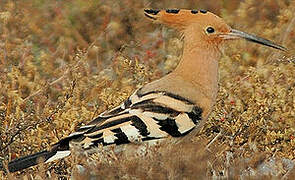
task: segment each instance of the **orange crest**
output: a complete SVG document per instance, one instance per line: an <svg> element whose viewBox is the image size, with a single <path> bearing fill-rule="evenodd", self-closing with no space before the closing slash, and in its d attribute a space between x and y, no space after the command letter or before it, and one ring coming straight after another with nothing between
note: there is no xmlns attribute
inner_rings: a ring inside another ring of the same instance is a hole
<svg viewBox="0 0 295 180"><path fill-rule="evenodd" d="M223 20L214 14L209 12L205 10L194 10L176 9L158 10L146 9L145 11L145 15L156 22L175 28L181 31L182 31L188 26L195 23L201 24L205 23L212 24L212 25L216 24L220 25L220 24L228 26L223 22Z"/></svg>

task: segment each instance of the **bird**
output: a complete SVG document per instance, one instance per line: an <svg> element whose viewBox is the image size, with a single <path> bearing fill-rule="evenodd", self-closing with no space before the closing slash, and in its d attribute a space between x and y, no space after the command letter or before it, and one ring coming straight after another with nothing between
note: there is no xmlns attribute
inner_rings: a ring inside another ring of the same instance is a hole
<svg viewBox="0 0 295 180"><path fill-rule="evenodd" d="M206 10L170 9L144 9L144 15L153 22L167 26L175 29L182 34L183 40L183 52L179 63L173 71L159 79L146 84L138 89L127 99L118 106L110 110L103 112L87 124L79 128L74 132L59 141L46 150L30 155L18 158L9 162L8 167L9 172L16 172L38 164L42 162L47 163L71 155L72 144L78 145L85 151L91 150L95 147L112 145L119 146L125 144L146 142L167 139L180 139L196 133L200 130L208 118L216 101L218 89L218 62L222 55L222 49L228 41L243 39L282 51L287 51L286 48L269 40L231 28L223 19L212 13Z"/></svg>

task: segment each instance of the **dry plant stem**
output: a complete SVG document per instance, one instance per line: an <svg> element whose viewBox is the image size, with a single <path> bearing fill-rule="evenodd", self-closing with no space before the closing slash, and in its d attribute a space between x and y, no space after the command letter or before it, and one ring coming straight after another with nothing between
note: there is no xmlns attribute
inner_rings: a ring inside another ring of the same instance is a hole
<svg viewBox="0 0 295 180"><path fill-rule="evenodd" d="M57 105L57 106L51 114L44 119L45 118L38 118L40 119L36 122L32 124L29 124L21 128L20 128L17 127L19 127L21 123L19 123L13 128L17 128L17 131L11 135L10 139L6 145L2 147L0 147L0 151L2 151L6 149L11 144L12 144L15 137L20 134L24 131L30 128L33 128L40 124L44 122L51 122L53 117L58 111L62 109L65 104L69 99L71 96L72 98L73 91L75 87L76 83L74 80L72 83L71 90L69 94L66 94L64 102Z"/></svg>
<svg viewBox="0 0 295 180"><path fill-rule="evenodd" d="M207 150L210 151L209 148L218 138L219 137L222 135L222 132L219 132L210 142L206 147Z"/></svg>
<svg viewBox="0 0 295 180"><path fill-rule="evenodd" d="M293 173L294 175L295 167L293 167L293 169L288 170L285 175L284 174L282 178L280 179L285 180L291 179L290 178L290 176L291 178Z"/></svg>
<svg viewBox="0 0 295 180"><path fill-rule="evenodd" d="M68 74L70 70L70 68L68 68L64 74L59 78L50 83L49 82L49 86L51 86L63 80ZM44 91L44 89L39 89L39 90L27 97L23 100L23 103L27 102L28 100L37 95L38 95Z"/></svg>
<svg viewBox="0 0 295 180"><path fill-rule="evenodd" d="M293 17L290 22L284 33L282 33L283 36L281 42L282 40L282 45L284 45L285 47L286 43L286 42L290 34L293 30L295 25L295 14L293 14ZM278 58L278 57L281 52L276 51L272 51L274 52L269 56L268 57L266 61L266 65L267 64Z"/></svg>
<svg viewBox="0 0 295 180"><path fill-rule="evenodd" d="M73 69L74 69L80 65L81 62L82 61L80 60L85 58L81 58L73 67L75 68L68 67L67 69L61 77L57 79L50 83L49 82L49 86L51 86L61 81L68 76L68 75L72 70ZM27 102L27 101L33 97L38 95L44 91L43 87L42 89L40 89L34 93L30 95L23 100L23 103ZM86 54L85 52L84 57L86 57L88 53L90 48L92 48L95 44L96 40L92 42L87 49Z"/></svg>
<svg viewBox="0 0 295 180"><path fill-rule="evenodd" d="M293 14L293 17L285 32L284 34L283 32L282 44L285 45L288 37L293 30L294 30L295 22L295 14Z"/></svg>
<svg viewBox="0 0 295 180"><path fill-rule="evenodd" d="M36 127L39 124L43 122L45 122L43 121L45 120L40 118L36 123L28 125L22 128L17 129L17 131L12 135L11 135L10 139L6 145L2 147L0 147L0 151L4 150L5 149L11 144L13 143L15 137L22 133L24 131L30 128ZM74 68L67 68L67 69L61 77L57 79L50 83L49 82L49 86L51 86L61 81L66 78L71 71L80 65L82 57L74 66ZM44 119L46 119L45 121L49 121L50 122L52 118L63 106L64 105L60 106L60 103L56 108L49 116ZM44 91L44 89L39 89L39 90L29 96L23 100L23 103L27 102L29 100L33 97L38 95ZM76 83L74 80L71 89L70 95L68 94L67 93L66 98L63 104L72 96L73 92ZM93 47L96 41L93 41L87 49L86 54L84 54L84 57L87 56L87 52L88 53L90 48ZM18 127L20 126L20 122L19 124L14 127Z"/></svg>

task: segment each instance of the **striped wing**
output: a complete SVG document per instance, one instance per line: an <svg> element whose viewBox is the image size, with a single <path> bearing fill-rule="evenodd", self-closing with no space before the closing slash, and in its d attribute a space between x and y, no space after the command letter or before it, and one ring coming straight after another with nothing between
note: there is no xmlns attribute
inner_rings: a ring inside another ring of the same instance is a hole
<svg viewBox="0 0 295 180"><path fill-rule="evenodd" d="M80 144L84 149L88 149L94 146L98 146L100 144L104 145L117 144L117 145L132 142L138 142L156 139L162 139L170 136L175 137L183 136L193 130L201 119L202 109L198 107L193 103L177 95L166 92L151 92L144 94L140 94L137 91L132 95L123 103L119 106L107 112L101 114L95 119L87 125L81 127L75 132L69 135L66 139L72 141L72 140Z"/></svg>
<svg viewBox="0 0 295 180"><path fill-rule="evenodd" d="M183 136L193 130L201 119L202 110L191 102L177 95L166 92L157 91L141 94L137 91L131 96L121 105L107 112L101 114L95 119L87 125L83 126L76 131L60 141L51 147L51 150L47 150L13 160L8 165L9 172L13 172L21 170L37 164L44 160L45 163L66 157L70 154L69 142L74 142L76 143L86 150L98 145L123 144L131 142L139 142L157 139L162 139L170 136L175 137Z"/></svg>

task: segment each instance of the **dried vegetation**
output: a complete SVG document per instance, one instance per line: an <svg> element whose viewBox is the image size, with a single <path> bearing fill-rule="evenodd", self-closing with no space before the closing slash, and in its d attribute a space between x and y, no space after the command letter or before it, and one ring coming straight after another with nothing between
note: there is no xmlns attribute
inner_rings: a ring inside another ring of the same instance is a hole
<svg viewBox="0 0 295 180"><path fill-rule="evenodd" d="M142 8L150 7L159 9L174 7L192 9L207 9L220 15L233 27L271 39L284 45L291 50L286 55L271 49L241 41L230 44L220 62L220 89L216 106L209 120L198 136L192 138L190 143L184 142L176 145L166 144L150 149L148 154L144 158L140 157L125 158L121 155L105 155L105 159L94 157L77 158L77 156L51 164L32 168L16 174L10 174L0 171L0 179L21 177L25 178L42 179L49 177L53 179L67 179L73 176L88 179L92 177L99 179L202 179L220 176L232 179L251 178L291 179L294 175L295 143L295 62L294 50L295 32L295 2L290 0L275 1L271 0L259 1L250 0L242 1L229 0L219 1L178 1L174 3L170 1L138 1L134 0L114 1L79 0L67 1L17 1L3 0L0 6L0 159L5 166L8 160L44 149L84 124L100 113L119 104L141 85L163 76L174 68L180 57L182 44L175 32L151 23L143 18ZM86 158L96 159L96 166L90 165ZM85 171L81 174L81 167L76 164L84 164ZM272 164L269 171L260 169Z"/></svg>

